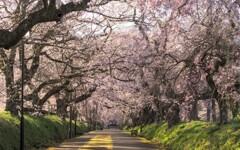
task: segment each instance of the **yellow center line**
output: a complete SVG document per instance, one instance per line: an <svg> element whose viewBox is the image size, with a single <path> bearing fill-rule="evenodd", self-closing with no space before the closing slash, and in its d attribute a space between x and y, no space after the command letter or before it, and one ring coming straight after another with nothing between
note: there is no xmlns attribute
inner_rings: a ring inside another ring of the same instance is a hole
<svg viewBox="0 0 240 150"><path fill-rule="evenodd" d="M97 149L112 150L113 149L112 140L111 136L109 135L97 135L91 139L88 143L80 147L79 150L86 150L93 149Z"/></svg>

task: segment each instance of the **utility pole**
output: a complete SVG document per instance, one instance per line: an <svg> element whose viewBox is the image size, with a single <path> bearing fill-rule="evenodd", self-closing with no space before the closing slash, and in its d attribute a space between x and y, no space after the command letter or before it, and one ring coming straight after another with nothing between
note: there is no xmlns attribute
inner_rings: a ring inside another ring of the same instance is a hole
<svg viewBox="0 0 240 150"><path fill-rule="evenodd" d="M69 138L72 138L72 105L70 105L70 132L69 130L70 134L69 132Z"/></svg>
<svg viewBox="0 0 240 150"><path fill-rule="evenodd" d="M77 134L77 112L76 101L75 103L74 115L75 119L75 130L74 128L75 138ZM73 91L75 92L74 95L74 99L76 99L76 89Z"/></svg>
<svg viewBox="0 0 240 150"><path fill-rule="evenodd" d="M74 110L75 117L74 115L75 119L75 125L74 132L76 137L77 135L77 111L75 106L75 112Z"/></svg>
<svg viewBox="0 0 240 150"><path fill-rule="evenodd" d="M23 108L24 110L23 104L24 106L24 100L23 102L24 98L24 58L25 60L24 56L24 52L25 46L24 48L24 43L23 43L21 51L21 67L22 71L21 78L22 76L21 85L21 107L20 122L20 150L24 150L24 115Z"/></svg>

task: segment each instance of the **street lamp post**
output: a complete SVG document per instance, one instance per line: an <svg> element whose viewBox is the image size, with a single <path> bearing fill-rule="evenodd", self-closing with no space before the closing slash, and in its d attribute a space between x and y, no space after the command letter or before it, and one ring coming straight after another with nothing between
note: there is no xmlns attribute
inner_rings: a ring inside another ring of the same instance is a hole
<svg viewBox="0 0 240 150"><path fill-rule="evenodd" d="M69 130L70 134L69 132L69 138L72 138L72 105L70 105L70 126L69 124L70 128L70 132Z"/></svg>
<svg viewBox="0 0 240 150"><path fill-rule="evenodd" d="M74 110L75 115L74 118L75 116L74 120L75 118L75 122L74 133L76 137L77 135L77 114L76 105L75 107L75 112Z"/></svg>
<svg viewBox="0 0 240 150"><path fill-rule="evenodd" d="M75 121L75 125L74 132L76 137L77 133L77 111L76 102L75 102L74 115L75 113L74 117ZM74 99L76 99L76 88L74 91Z"/></svg>
<svg viewBox="0 0 240 150"><path fill-rule="evenodd" d="M23 43L21 51L21 67L22 71L21 78L22 76L21 85L21 110L20 114L21 112L20 117L20 150L24 150L24 115L23 108L24 110L23 104L24 104L23 100L24 98L24 58L25 60L24 56L24 52L25 46L24 48L24 43Z"/></svg>

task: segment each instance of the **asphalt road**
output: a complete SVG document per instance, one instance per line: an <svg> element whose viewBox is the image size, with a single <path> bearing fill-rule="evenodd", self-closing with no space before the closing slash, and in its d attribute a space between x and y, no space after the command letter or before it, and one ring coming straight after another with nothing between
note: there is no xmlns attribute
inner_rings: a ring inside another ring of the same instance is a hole
<svg viewBox="0 0 240 150"><path fill-rule="evenodd" d="M139 137L134 137L127 133L117 129L108 129L110 130L106 130L94 131L78 137L71 139L67 140L58 146L54 147L48 148L48 150L155 150L160 149L155 145L153 144L149 141L143 138Z"/></svg>

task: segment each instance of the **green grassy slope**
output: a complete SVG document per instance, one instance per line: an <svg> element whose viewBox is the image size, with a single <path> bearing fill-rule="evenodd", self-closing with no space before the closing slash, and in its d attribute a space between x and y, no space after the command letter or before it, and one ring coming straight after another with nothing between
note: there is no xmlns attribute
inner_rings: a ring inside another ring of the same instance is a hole
<svg viewBox="0 0 240 150"><path fill-rule="evenodd" d="M45 145L52 144L56 142L56 141L60 141L66 139L68 136L68 129L69 123L56 116L51 115L41 116L32 116L26 115L25 118L25 145L26 149L38 148L44 144ZM15 150L19 149L19 140L20 142L19 135L20 133L19 128L20 120L19 122L19 117L11 115L10 113L2 111L0 111L0 150ZM77 131L80 132L87 132L87 128L85 124L78 123L77 126Z"/></svg>
<svg viewBox="0 0 240 150"><path fill-rule="evenodd" d="M154 142L165 145L170 149L177 150L240 150L240 115L238 118L228 124L224 125L220 127L214 124L200 121L193 121L189 123L183 123L175 126L166 131L167 125L166 123L160 124L151 124L144 127L143 130L142 136L153 141ZM139 126L134 128L140 131ZM131 128L126 129L130 130Z"/></svg>

